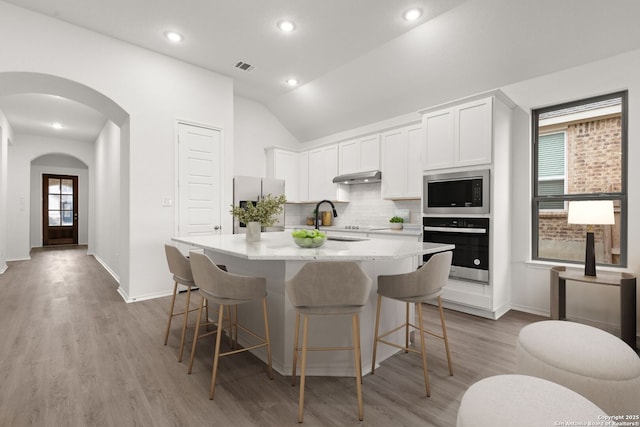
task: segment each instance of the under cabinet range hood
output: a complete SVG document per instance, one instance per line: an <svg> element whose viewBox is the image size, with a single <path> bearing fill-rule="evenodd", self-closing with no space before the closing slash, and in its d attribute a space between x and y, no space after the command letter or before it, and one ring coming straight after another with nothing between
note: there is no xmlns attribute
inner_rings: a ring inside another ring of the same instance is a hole
<svg viewBox="0 0 640 427"><path fill-rule="evenodd" d="M333 183L346 184L357 184L372 183L381 182L381 171L377 170L371 170L373 171L360 172L340 175L333 178Z"/></svg>

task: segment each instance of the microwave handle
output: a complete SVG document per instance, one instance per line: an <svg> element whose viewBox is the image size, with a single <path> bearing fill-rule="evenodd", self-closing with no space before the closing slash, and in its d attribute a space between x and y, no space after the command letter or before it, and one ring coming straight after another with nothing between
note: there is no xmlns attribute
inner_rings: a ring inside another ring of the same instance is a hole
<svg viewBox="0 0 640 427"><path fill-rule="evenodd" d="M424 231L432 231L441 232L456 233L479 234L486 234L488 229L482 228L468 228L446 227L440 227L424 226Z"/></svg>

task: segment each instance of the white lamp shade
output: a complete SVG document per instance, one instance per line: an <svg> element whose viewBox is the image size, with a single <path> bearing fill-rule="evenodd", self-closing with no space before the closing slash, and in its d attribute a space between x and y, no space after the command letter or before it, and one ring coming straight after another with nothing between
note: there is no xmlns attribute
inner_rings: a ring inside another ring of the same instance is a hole
<svg viewBox="0 0 640 427"><path fill-rule="evenodd" d="M604 225L605 224L610 225L615 223L614 216L613 200L598 200L596 201L569 201L568 220L568 224Z"/></svg>

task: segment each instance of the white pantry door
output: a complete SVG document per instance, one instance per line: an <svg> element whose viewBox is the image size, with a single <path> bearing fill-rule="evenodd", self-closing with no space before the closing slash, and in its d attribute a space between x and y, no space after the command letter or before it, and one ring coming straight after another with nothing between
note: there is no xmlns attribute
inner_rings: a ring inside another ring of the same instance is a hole
<svg viewBox="0 0 640 427"><path fill-rule="evenodd" d="M221 233L221 218L222 196L221 191L222 171L221 167L222 149L222 136L220 130L178 123L178 205L178 236L212 235Z"/></svg>

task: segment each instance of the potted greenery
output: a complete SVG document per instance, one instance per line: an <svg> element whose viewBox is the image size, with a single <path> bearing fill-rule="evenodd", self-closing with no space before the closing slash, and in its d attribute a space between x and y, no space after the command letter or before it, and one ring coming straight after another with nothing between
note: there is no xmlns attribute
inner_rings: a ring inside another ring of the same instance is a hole
<svg viewBox="0 0 640 427"><path fill-rule="evenodd" d="M268 194L258 201L255 205L249 202L245 208L232 205L230 213L240 221L246 224L247 229L246 240L250 242L260 241L260 232L263 227L270 227L274 225L277 220L276 216L283 212L286 199L285 195L275 196Z"/></svg>
<svg viewBox="0 0 640 427"><path fill-rule="evenodd" d="M396 230L400 230L403 228L403 224L404 220L402 217L396 216L394 216L389 220L391 229Z"/></svg>

